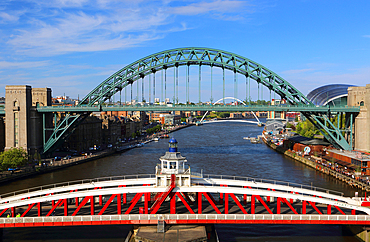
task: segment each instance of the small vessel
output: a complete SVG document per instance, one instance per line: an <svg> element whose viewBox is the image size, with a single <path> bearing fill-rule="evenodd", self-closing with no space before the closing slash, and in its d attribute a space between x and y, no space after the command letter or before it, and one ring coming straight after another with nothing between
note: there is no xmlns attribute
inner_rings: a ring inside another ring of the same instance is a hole
<svg viewBox="0 0 370 242"><path fill-rule="evenodd" d="M252 144L256 144L261 143L261 140L258 136L257 138L253 137L249 139L251 140L250 141Z"/></svg>
<svg viewBox="0 0 370 242"><path fill-rule="evenodd" d="M159 139L160 138L156 137L152 139L155 141L159 141Z"/></svg>

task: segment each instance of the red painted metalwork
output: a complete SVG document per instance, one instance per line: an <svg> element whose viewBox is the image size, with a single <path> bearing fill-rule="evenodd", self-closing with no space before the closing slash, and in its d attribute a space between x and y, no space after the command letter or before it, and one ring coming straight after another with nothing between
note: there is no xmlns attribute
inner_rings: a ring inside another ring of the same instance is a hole
<svg viewBox="0 0 370 242"><path fill-rule="evenodd" d="M291 202L289 202L285 199L287 198L279 198L281 197L277 198L277 214L280 214L281 212L281 203L283 203L287 204L290 209L296 214L298 214L298 213L294 208L292 205L293 201L291 199Z"/></svg>
<svg viewBox="0 0 370 242"><path fill-rule="evenodd" d="M206 192L199 192L200 196L199 198L200 200L200 205L201 205L202 199L202 195L207 199L210 204L215 210L218 214L221 214L220 210L217 208L216 203L216 202L210 193ZM198 214L199 212L200 210L201 212L201 207L200 208L198 207ZM199 206L199 200L198 202L198 206Z"/></svg>
<svg viewBox="0 0 370 242"><path fill-rule="evenodd" d="M182 193L177 192L176 191L175 196L178 196L188 210L191 214L195 214L194 212L189 205L182 195Z"/></svg>
<svg viewBox="0 0 370 242"><path fill-rule="evenodd" d="M244 214L248 214L244 208L236 197L233 193L228 194L231 196L237 205L242 211Z"/></svg>
<svg viewBox="0 0 370 242"><path fill-rule="evenodd" d="M125 192L123 195L122 193L122 203L125 204L127 203L127 196ZM126 187L126 185L119 185L119 187Z"/></svg>
<svg viewBox="0 0 370 242"><path fill-rule="evenodd" d="M75 216L82 207L90 200L91 203L94 203L91 201L95 198L92 196L88 196L84 198L76 209L75 212L70 216Z"/></svg>
<svg viewBox="0 0 370 242"><path fill-rule="evenodd" d="M103 215L103 214L113 200L117 195L118 194L115 194L111 195L111 196L101 210L98 214L99 215ZM117 198L117 210L119 211L120 209L118 208L118 204L120 204ZM118 214L120 214L119 212Z"/></svg>
<svg viewBox="0 0 370 242"><path fill-rule="evenodd" d="M131 201L130 203L131 203L130 207L128 209L125 213L125 214L129 214L134 207L142 196L145 194L143 193L137 193Z"/></svg>
<svg viewBox="0 0 370 242"><path fill-rule="evenodd" d="M2 212L0 212L0 216L2 216L8 209L7 207L5 210L4 208Z"/></svg>
<svg viewBox="0 0 370 242"><path fill-rule="evenodd" d="M308 202L310 206L311 205L315 210L317 212L320 214L324 214L316 207L316 203L315 202L307 201L303 201L302 206L302 213L305 214L306 214L306 207Z"/></svg>
<svg viewBox="0 0 370 242"><path fill-rule="evenodd" d="M219 196L219 204L222 205L223 203L224 198L224 194L222 193L220 193ZM220 187L226 187L228 186L224 184L220 184Z"/></svg>
<svg viewBox="0 0 370 242"><path fill-rule="evenodd" d="M170 194L176 186L175 180L176 182L176 176L175 174L171 174L171 182L170 186L167 187L166 191L161 194L156 200L150 210L151 215L152 214L155 214L157 212L161 205Z"/></svg>
<svg viewBox="0 0 370 242"><path fill-rule="evenodd" d="M265 208L270 214L274 214L272 212L263 199L258 195L252 195L251 202L251 214L255 214L255 199L257 199Z"/></svg>

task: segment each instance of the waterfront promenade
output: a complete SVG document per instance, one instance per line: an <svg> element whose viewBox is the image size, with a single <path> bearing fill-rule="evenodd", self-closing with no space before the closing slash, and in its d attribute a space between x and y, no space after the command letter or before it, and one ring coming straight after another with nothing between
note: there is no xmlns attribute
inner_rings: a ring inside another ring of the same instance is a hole
<svg viewBox="0 0 370 242"><path fill-rule="evenodd" d="M337 179L346 183L355 188L361 189L362 190L368 192L370 191L370 185L368 180L363 180L357 179L351 174L342 172L338 169L334 169L330 166L321 160L314 156L303 156L300 154L290 150L285 149L281 146L274 143L265 135L261 138L267 146L276 151L287 156L308 166L316 170L329 175Z"/></svg>
<svg viewBox="0 0 370 242"><path fill-rule="evenodd" d="M0 172L0 183L2 183L25 178L26 177L33 176L53 171L75 165L87 162L102 158L117 153L124 152L130 149L138 148L138 144L147 143L153 141L154 138L160 137L167 133L171 133L184 128L191 126L193 124L188 124L186 125L180 125L173 128L150 135L142 139L130 141L119 147L104 150L92 153L93 152L86 153L84 155L68 158L66 159L62 158L56 161L52 158L42 159L38 165L32 166L28 166L22 167L17 170L13 171L4 171Z"/></svg>

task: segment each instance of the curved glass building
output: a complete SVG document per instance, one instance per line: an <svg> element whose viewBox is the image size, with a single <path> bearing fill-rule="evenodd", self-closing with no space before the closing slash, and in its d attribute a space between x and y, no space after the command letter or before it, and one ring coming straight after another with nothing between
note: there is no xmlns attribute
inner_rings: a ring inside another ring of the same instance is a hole
<svg viewBox="0 0 370 242"><path fill-rule="evenodd" d="M326 105L337 106L342 106L347 105L348 87L354 86L355 85L343 84L330 84L328 85L322 86L315 89L308 93L307 98L316 105L322 106Z"/></svg>

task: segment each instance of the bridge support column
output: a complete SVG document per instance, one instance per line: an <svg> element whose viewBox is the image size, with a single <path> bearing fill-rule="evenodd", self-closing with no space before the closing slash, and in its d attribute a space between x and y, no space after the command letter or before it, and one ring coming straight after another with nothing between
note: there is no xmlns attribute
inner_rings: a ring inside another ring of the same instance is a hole
<svg viewBox="0 0 370 242"><path fill-rule="evenodd" d="M198 214L202 214L202 193L200 192L197 193L198 207Z"/></svg>
<svg viewBox="0 0 370 242"><path fill-rule="evenodd" d="M225 197L224 206L225 207L224 212L226 214L228 214L229 206L229 197L228 193L225 193Z"/></svg>
<svg viewBox="0 0 370 242"><path fill-rule="evenodd" d="M355 237L361 241L366 242L370 242L370 227L354 225L350 225L346 227L352 232Z"/></svg>
<svg viewBox="0 0 370 242"><path fill-rule="evenodd" d="M16 215L16 211L15 207L12 207L11 210L11 217L15 217Z"/></svg>
<svg viewBox="0 0 370 242"><path fill-rule="evenodd" d="M91 206L91 215L94 215L95 207L95 200L94 202L95 199L93 195L90 200Z"/></svg>
<svg viewBox="0 0 370 242"><path fill-rule="evenodd" d="M171 193L170 198L170 214L176 214L176 195L175 193Z"/></svg>
<svg viewBox="0 0 370 242"><path fill-rule="evenodd" d="M42 204L40 201L37 205L38 211L38 216L41 217L42 215Z"/></svg>
<svg viewBox="0 0 370 242"><path fill-rule="evenodd" d="M117 214L121 214L122 212L122 201L121 194L117 194Z"/></svg>
<svg viewBox="0 0 370 242"><path fill-rule="evenodd" d="M64 216L68 216L68 200L66 199L65 198L63 202L64 204Z"/></svg>

